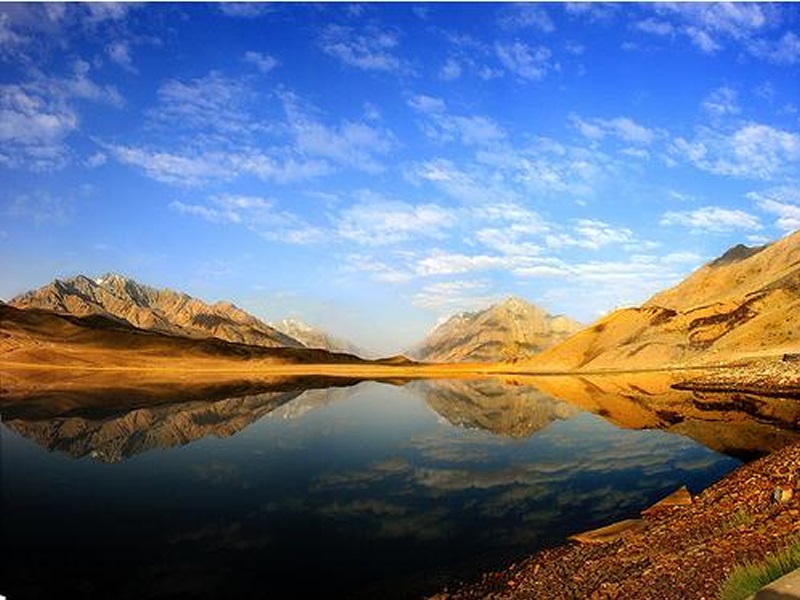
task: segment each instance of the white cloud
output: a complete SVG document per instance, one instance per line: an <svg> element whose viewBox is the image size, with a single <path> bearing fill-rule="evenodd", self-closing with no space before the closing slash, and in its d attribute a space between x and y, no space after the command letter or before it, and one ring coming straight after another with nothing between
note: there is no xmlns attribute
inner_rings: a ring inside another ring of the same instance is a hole
<svg viewBox="0 0 800 600"><path fill-rule="evenodd" d="M672 36L675 32L675 27L669 22L650 17L638 22L634 25L635 29L643 32L661 36Z"/></svg>
<svg viewBox="0 0 800 600"><path fill-rule="evenodd" d="M256 196L224 194L212 197L207 204L189 204L178 201L170 202L170 208L180 213L196 216L213 223L241 225L269 240L295 244L308 244L322 241L324 234L322 230L305 222L294 214L279 210L274 201Z"/></svg>
<svg viewBox="0 0 800 600"><path fill-rule="evenodd" d="M120 39L112 42L107 46L106 51L109 57L114 63L131 72L135 72L131 55L130 41Z"/></svg>
<svg viewBox="0 0 800 600"><path fill-rule="evenodd" d="M172 129L177 128L196 131L205 136L212 132L219 134L241 134L256 129L258 124L248 109L254 98L252 91L241 81L228 78L215 70L202 77L188 80L170 79L158 88L158 105L148 113L153 122Z"/></svg>
<svg viewBox="0 0 800 600"><path fill-rule="evenodd" d="M706 127L698 127L695 139L690 141L683 138L676 138L672 151L674 155L687 159L697 167L715 174L760 179L770 179L787 171L796 171L800 157L800 134L771 127L767 125L752 122L740 125L736 130L727 133Z"/></svg>
<svg viewBox="0 0 800 600"><path fill-rule="evenodd" d="M217 4L218 9L226 16L237 18L254 19L273 12L275 9L274 5L270 3L252 2L221 2Z"/></svg>
<svg viewBox="0 0 800 600"><path fill-rule="evenodd" d="M89 63L79 60L74 63L74 74L72 78L50 80L46 85L52 86L55 93L63 93L66 97L92 101L107 104L116 107L124 106L124 100L114 86L98 84L89 77L90 67Z"/></svg>
<svg viewBox="0 0 800 600"><path fill-rule="evenodd" d="M663 214L659 224L666 226L684 226L689 228L694 232L725 232L737 230L756 230L761 229L761 223L757 217L742 210L713 206L707 206L691 211L669 211Z"/></svg>
<svg viewBox="0 0 800 600"><path fill-rule="evenodd" d="M75 109L69 105L63 95L51 93L50 89L42 89L36 86L15 85L0 85L0 163L12 167L25 167L35 170L44 170L62 166L67 162L68 150L65 142L67 136L78 129L79 119Z"/></svg>
<svg viewBox="0 0 800 600"><path fill-rule="evenodd" d="M490 199L495 202L504 202L515 203L517 199L517 193L479 171L472 173L458 168L452 161L445 159L435 159L415 165L409 170L408 177L414 182L424 181L429 183L461 203L479 205Z"/></svg>
<svg viewBox="0 0 800 600"><path fill-rule="evenodd" d="M413 275L407 271L402 270L391 266L384 262L376 260L371 257L359 254L347 255L346 262L346 270L359 273L369 273L375 281L390 283L405 283L412 279Z"/></svg>
<svg viewBox="0 0 800 600"><path fill-rule="evenodd" d="M84 161L87 166L94 168L104 165L107 161L108 158L106 154L102 152L97 152L90 156Z"/></svg>
<svg viewBox="0 0 800 600"><path fill-rule="evenodd" d="M423 95L416 95L409 99L408 105L423 116L422 127L428 137L441 142L452 142L457 140L466 145L481 145L490 144L505 139L507 135L501 126L489 117L479 115L467 116L448 114L445 102L439 98Z"/></svg>
<svg viewBox="0 0 800 600"><path fill-rule="evenodd" d="M754 55L778 64L794 65L800 62L800 37L794 31L787 31L781 38L776 41L768 40L757 40L752 42L749 47L750 50Z"/></svg>
<svg viewBox="0 0 800 600"><path fill-rule="evenodd" d="M489 293L489 284L484 281L474 281L457 280L453 281L433 283L426 286L413 296L411 301L413 305L422 308L431 309L447 315L457 312L475 310L482 308L497 301L498 297Z"/></svg>
<svg viewBox="0 0 800 600"><path fill-rule="evenodd" d="M449 211L435 204L412 205L404 202L384 200L367 195L366 199L342 211L338 226L338 233L342 238L366 245L376 246L401 243L417 237L442 238L446 229L454 224L454 215Z"/></svg>
<svg viewBox="0 0 800 600"><path fill-rule="evenodd" d="M747 198L755 203L761 210L778 216L775 224L778 228L788 232L800 229L800 192L797 188L785 186L759 192L752 192L747 194Z"/></svg>
<svg viewBox="0 0 800 600"><path fill-rule="evenodd" d="M523 79L535 81L541 79L553 68L550 62L552 52L544 46L533 48L522 42L517 41L509 43L496 43L495 50L501 63L507 70Z"/></svg>
<svg viewBox="0 0 800 600"><path fill-rule="evenodd" d="M282 96L289 126L295 138L295 144L300 153L324 157L368 173L378 173L384 170L384 166L377 157L387 154L397 145L392 131L363 123L346 120L335 126L326 125L316 120L303 108L295 95L288 93Z"/></svg>
<svg viewBox="0 0 800 600"><path fill-rule="evenodd" d="M653 142L658 135L657 131L643 126L628 117L618 117L610 119L595 118L586 120L574 115L571 118L573 124L583 136L598 141L608 137L614 137L629 143L647 145Z"/></svg>
<svg viewBox="0 0 800 600"><path fill-rule="evenodd" d="M442 67L439 74L440 78L446 81L452 81L461 77L462 73L462 67L460 62L453 58L448 58Z"/></svg>
<svg viewBox="0 0 800 600"><path fill-rule="evenodd" d="M242 58L248 63L254 65L257 69L263 73L268 73L276 68L280 65L280 61L271 55L253 51L247 51Z"/></svg>
<svg viewBox="0 0 800 600"><path fill-rule="evenodd" d="M659 18L649 18L637 23L637 29L644 32L661 36L685 36L704 53L715 53L723 48L723 42L747 42L771 25L770 8L764 5L753 3L741 3L719 2L717 3L670 3L654 4L653 8Z"/></svg>
<svg viewBox="0 0 800 600"><path fill-rule="evenodd" d="M408 101L409 107L418 112L426 114L433 114L444 113L446 110L446 103L440 98L430 96L422 94L418 94L411 97Z"/></svg>
<svg viewBox="0 0 800 600"><path fill-rule="evenodd" d="M711 92L705 99L702 104L702 108L713 117L719 118L739 114L741 110L737 102L737 92L733 89L727 86L723 86Z"/></svg>
<svg viewBox="0 0 800 600"><path fill-rule="evenodd" d="M532 28L537 29L545 33L550 33L555 30L555 26L549 14L544 5L519 3L506 6L500 11L499 22L501 27L510 30L516 30L528 28Z"/></svg>
<svg viewBox="0 0 800 600"><path fill-rule="evenodd" d="M255 151L244 151L240 153L213 151L185 154L145 149L141 147L118 145L108 145L106 150L120 162L143 169L147 176L164 183L185 186L199 186L214 181L230 181L243 175L253 175L264 180L285 183L308 179L330 173L330 169L325 162L289 157L277 158Z"/></svg>
<svg viewBox="0 0 800 600"><path fill-rule="evenodd" d="M364 70L373 71L399 72L405 68L403 61L394 54L399 45L399 40L396 33L375 28L369 28L361 34L351 27L336 25L329 25L323 30L320 40L320 47L327 54L336 58L346 65Z"/></svg>
<svg viewBox="0 0 800 600"><path fill-rule="evenodd" d="M481 254L477 255L470 255L445 251L440 249L433 249L429 255L416 262L415 273L420 276L432 276L458 274L476 271L481 271L499 269L509 269L524 265L526 261L522 258L513 256L502 256Z"/></svg>
<svg viewBox="0 0 800 600"><path fill-rule="evenodd" d="M191 156L186 156L168 152L152 151L137 147L117 145L106 148L119 161L126 164L142 168L149 177L164 183L192 186L201 185L213 180L231 180L235 174L230 170L228 157L221 153L207 153Z"/></svg>
<svg viewBox="0 0 800 600"><path fill-rule="evenodd" d="M630 229L626 228L615 227L600 220L584 219L577 219L572 228L572 233L558 232L548 234L545 239L547 246L554 249L569 247L577 247L589 250L598 250L606 246L614 244L628 244L634 240L633 233Z"/></svg>

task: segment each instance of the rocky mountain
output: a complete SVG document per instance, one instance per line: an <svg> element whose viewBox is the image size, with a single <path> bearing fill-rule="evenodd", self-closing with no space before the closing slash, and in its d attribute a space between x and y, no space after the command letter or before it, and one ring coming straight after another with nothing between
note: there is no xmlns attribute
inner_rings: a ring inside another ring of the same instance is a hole
<svg viewBox="0 0 800 600"><path fill-rule="evenodd" d="M79 316L100 315L115 318L142 329L191 337L214 337L231 342L270 347L304 347L301 342L277 330L228 302L209 304L185 294L166 289L155 289L118 274L108 274L94 280L83 275L64 280L56 280L46 286L13 298L9 304L19 308L37 308Z"/></svg>
<svg viewBox="0 0 800 600"><path fill-rule="evenodd" d="M309 348L315 348L327 350L333 352L340 352L364 356L364 352L360 348L348 341L333 336L323 331L296 319L287 319L268 322L269 326L300 342Z"/></svg>
<svg viewBox="0 0 800 600"><path fill-rule="evenodd" d="M565 316L552 316L538 306L513 296L482 311L458 313L437 327L410 353L414 358L434 362L490 362L524 358L535 354L562 341L582 328L580 324Z"/></svg>
<svg viewBox="0 0 800 600"><path fill-rule="evenodd" d="M755 248L737 246L697 270L681 283L657 294L641 306L617 310L563 343L527 361L527 367L538 369L651 368L683 364L708 364L734 361L746 357L765 356L800 352L800 329L797 316L800 309L800 232L796 232L768 245Z"/></svg>

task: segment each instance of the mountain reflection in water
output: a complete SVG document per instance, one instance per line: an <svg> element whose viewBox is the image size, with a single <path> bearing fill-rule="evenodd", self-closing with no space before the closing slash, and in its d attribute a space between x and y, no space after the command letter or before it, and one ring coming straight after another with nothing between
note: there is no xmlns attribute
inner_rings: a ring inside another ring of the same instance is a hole
<svg viewBox="0 0 800 600"><path fill-rule="evenodd" d="M416 597L563 540L570 534L629 516L683 484L698 492L738 464L736 457L751 457L798 439L795 424L800 416L796 401L740 395L698 394L670 390L670 375L645 377L531 378L397 382L393 384L349 381L265 381L204 390L187 388L184 402L179 388L109 389L93 385L83 401L74 387L63 397L51 390L33 397L10 393L2 399L4 522L2 545L13 550L0 578L9 597L47 597L70 586L86 597L291 597L320 594L329 597Z"/></svg>

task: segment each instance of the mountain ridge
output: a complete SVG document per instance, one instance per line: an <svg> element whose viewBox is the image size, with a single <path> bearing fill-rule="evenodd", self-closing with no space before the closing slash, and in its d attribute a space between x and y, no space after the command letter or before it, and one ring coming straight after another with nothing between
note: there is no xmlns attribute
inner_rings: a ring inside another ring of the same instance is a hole
<svg viewBox="0 0 800 600"><path fill-rule="evenodd" d="M800 313L800 230L767 245L753 248L738 245L700 267L675 286L658 292L640 306L619 309L608 314L561 344L525 361L525 367L540 370L651 368L670 366L730 363L744 358L800 352L800 331L793 316Z"/></svg>
<svg viewBox="0 0 800 600"><path fill-rule="evenodd" d="M552 316L539 306L514 296L508 296L502 301L481 310L457 313L436 327L418 344L409 353L412 357L432 362L498 362L523 358L549 347L579 330L583 326L564 315Z"/></svg>
<svg viewBox="0 0 800 600"><path fill-rule="evenodd" d="M301 320L292 318L285 318L275 321L268 321L267 324L274 329L300 342L309 348L317 348L335 352L341 352L363 356L367 353L352 342L332 335Z"/></svg>
<svg viewBox="0 0 800 600"><path fill-rule="evenodd" d="M102 315L121 321L142 329L196 338L210 336L230 342L269 347L305 347L301 342L275 329L231 303L222 301L210 304L183 293L164 288L159 289L139 283L132 279L115 273L109 273L94 279L81 274L67 279L58 279L37 289L21 294L10 300L8 304L20 308L36 308L79 316Z"/></svg>

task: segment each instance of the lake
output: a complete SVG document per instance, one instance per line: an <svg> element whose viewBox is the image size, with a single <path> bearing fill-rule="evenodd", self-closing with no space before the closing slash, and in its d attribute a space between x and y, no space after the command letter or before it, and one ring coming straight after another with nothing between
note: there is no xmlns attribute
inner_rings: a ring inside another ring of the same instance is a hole
<svg viewBox="0 0 800 600"><path fill-rule="evenodd" d="M504 566L538 549L562 543L568 535L629 517L683 485L697 493L748 458L795 440L796 402L749 397L734 399L675 392L658 381L655 390L624 382L555 377L535 385L524 379L505 382L493 379L377 383L306 389L321 382L255 386L209 395L171 390L170 397L138 402L135 392L82 395L73 389L65 400L54 395L8 399L2 405L2 542L4 558L0 594L16 598L172 598L189 597L288 598L304 596L414 598Z"/></svg>

